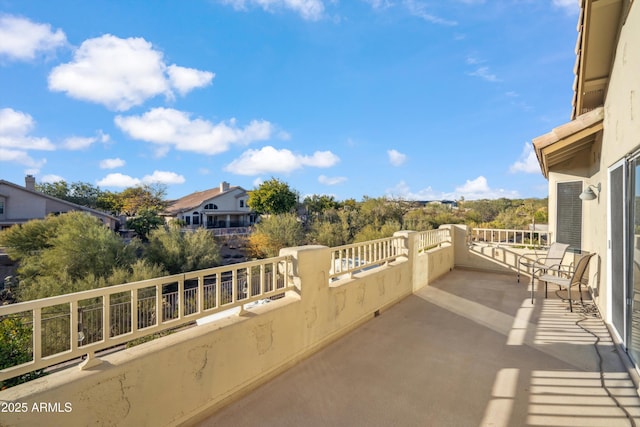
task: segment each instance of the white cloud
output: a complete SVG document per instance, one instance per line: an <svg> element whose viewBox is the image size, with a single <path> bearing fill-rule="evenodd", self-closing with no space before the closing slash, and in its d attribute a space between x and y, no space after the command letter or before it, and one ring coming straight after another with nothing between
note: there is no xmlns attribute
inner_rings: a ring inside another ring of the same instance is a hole
<svg viewBox="0 0 640 427"><path fill-rule="evenodd" d="M131 38L123 39L106 33L101 37L85 40L75 52L73 61L55 67L49 75L49 90L64 92L70 97L104 105L111 110L124 111L134 106L140 105L150 98L160 95L173 98L173 87L182 95L197 87L205 86L211 83L213 73L171 65L167 67L163 60L163 53L154 49L151 43L142 38Z"/></svg>
<svg viewBox="0 0 640 427"><path fill-rule="evenodd" d="M501 80L494 74L489 71L489 67L483 66L482 67L478 67L475 71L468 73L468 75L481 78L487 81L492 82L500 82Z"/></svg>
<svg viewBox="0 0 640 427"><path fill-rule="evenodd" d="M185 182L184 176L177 174L173 172L165 171L154 171L152 175L147 175L143 177L142 182L146 184L160 183L165 184L181 184Z"/></svg>
<svg viewBox="0 0 640 427"><path fill-rule="evenodd" d="M338 156L329 151L317 151L311 156L298 156L299 160L303 166L308 166L322 168L326 168L331 167L338 163L340 160Z"/></svg>
<svg viewBox="0 0 640 427"><path fill-rule="evenodd" d="M487 61L478 58L474 56L467 56L466 61L467 64L470 65L477 65L485 62Z"/></svg>
<svg viewBox="0 0 640 427"><path fill-rule="evenodd" d="M181 184L185 182L185 177L172 172L164 171L154 171L152 175L146 175L141 179L118 173L111 173L96 183L100 186L109 187L132 187L144 184L152 184L156 183L167 184Z"/></svg>
<svg viewBox="0 0 640 427"><path fill-rule="evenodd" d="M237 159L225 166L224 170L230 172L240 175L258 175L268 173L281 173L286 174L306 166L325 168L335 165L339 161L339 157L329 151L317 151L311 156L297 155L287 149L282 149L278 150L271 146L266 146L258 150L247 150Z"/></svg>
<svg viewBox="0 0 640 427"><path fill-rule="evenodd" d="M319 183L332 186L333 185L337 185L347 181L347 177L328 177L324 175L320 175L318 178Z"/></svg>
<svg viewBox="0 0 640 427"><path fill-rule="evenodd" d="M167 70L171 84L175 88L176 88L181 95L185 95L193 89L210 85L215 75L214 73L206 71L202 71L190 68L181 67L174 64L169 66Z"/></svg>
<svg viewBox="0 0 640 427"><path fill-rule="evenodd" d="M443 192L436 191L430 186L415 192L411 190L409 186L404 181L400 181L394 188L386 190L387 196L394 198L399 198L407 200L436 200L453 199L453 194L451 193L447 194Z"/></svg>
<svg viewBox="0 0 640 427"><path fill-rule="evenodd" d="M20 150L7 149L0 147L0 161L15 163L20 164L32 168L33 174L37 174L42 166L46 163L46 159L35 160L25 152Z"/></svg>
<svg viewBox="0 0 640 427"><path fill-rule="evenodd" d="M107 187L133 187L141 184L141 181L139 179L126 175L119 173L112 173L97 182L97 185Z"/></svg>
<svg viewBox="0 0 640 427"><path fill-rule="evenodd" d="M97 141L97 137L70 137L66 139L63 144L63 147L69 150L81 150L90 147L93 143Z"/></svg>
<svg viewBox="0 0 640 427"><path fill-rule="evenodd" d="M489 186L485 177L481 176L473 180L467 180L464 185L457 186L453 192L436 191L430 186L413 192L408 185L403 181L397 184L394 188L386 190L386 195L396 198L401 198L407 200L458 200L462 197L468 200L506 198L518 198L520 197L517 191L498 189L494 189Z"/></svg>
<svg viewBox="0 0 640 427"><path fill-rule="evenodd" d="M46 183L53 183L62 181L66 181L65 180L62 176L51 174L47 174L49 175L44 175L40 180L41 182Z"/></svg>
<svg viewBox="0 0 640 427"><path fill-rule="evenodd" d="M228 150L231 144L246 144L256 141L266 140L270 138L273 132L273 126L267 121L252 121L243 128L237 127L235 119L231 119L228 123L222 122L215 124L203 119L191 119L189 114L175 109L157 108L149 111L141 116L116 116L115 123L120 129L132 138L160 145L165 147L162 153L166 154L166 147L174 147L177 150L194 152L211 155L217 154Z"/></svg>
<svg viewBox="0 0 640 427"><path fill-rule="evenodd" d="M524 147L519 159L514 163L510 167L510 172L515 173L521 172L526 173L540 173L540 167L532 144L528 143L524 143Z"/></svg>
<svg viewBox="0 0 640 427"><path fill-rule="evenodd" d="M579 12L580 8L579 0L552 0L552 3L555 7L563 9L567 12L571 14L576 14Z"/></svg>
<svg viewBox="0 0 640 427"><path fill-rule="evenodd" d="M466 199L470 200L477 199L492 199L504 197L507 198L518 198L519 196L518 191L513 191L501 189L493 189L489 187L487 179L483 176L480 176L473 180L468 180L462 185L455 188L456 199L462 196Z"/></svg>
<svg viewBox="0 0 640 427"><path fill-rule="evenodd" d="M389 7L394 6L392 2L388 0L363 0L364 2L369 4L374 10L381 10L389 8Z"/></svg>
<svg viewBox="0 0 640 427"><path fill-rule="evenodd" d="M124 166L126 163L125 161L119 158L113 158L109 159L104 159L100 161L99 166L102 169L113 169Z"/></svg>
<svg viewBox="0 0 640 427"><path fill-rule="evenodd" d="M14 110L10 108L4 108L0 110L0 148L14 148L22 150L54 150L55 146L46 138L41 138L30 136L29 134L35 126L33 118L28 114Z"/></svg>
<svg viewBox="0 0 640 427"><path fill-rule="evenodd" d="M309 20L317 20L321 19L324 13L324 4L322 0L220 0L224 4L228 4L232 6L237 10L246 10L248 5L252 5L260 7L264 10L270 12L276 9L288 9L300 14L302 18Z"/></svg>
<svg viewBox="0 0 640 427"><path fill-rule="evenodd" d="M407 9L411 15L418 17L426 21L431 23L449 26L456 26L458 22L445 19L437 16L429 12L427 3L417 0L404 0L403 4Z"/></svg>
<svg viewBox="0 0 640 427"><path fill-rule="evenodd" d="M405 163L407 159L406 155L401 153L394 149L387 151L388 156L389 160L392 165L397 167L400 166Z"/></svg>
<svg viewBox="0 0 640 427"><path fill-rule="evenodd" d="M63 31L59 29L54 32L49 24L43 24L35 23L27 19L8 15L0 15L0 56L6 56L11 59L20 60L33 60L38 52L48 53L53 51L57 48L66 44L66 37Z"/></svg>
<svg viewBox="0 0 640 427"><path fill-rule="evenodd" d="M101 130L99 130L98 133L98 137L102 143L108 143L110 140L110 135L105 133Z"/></svg>

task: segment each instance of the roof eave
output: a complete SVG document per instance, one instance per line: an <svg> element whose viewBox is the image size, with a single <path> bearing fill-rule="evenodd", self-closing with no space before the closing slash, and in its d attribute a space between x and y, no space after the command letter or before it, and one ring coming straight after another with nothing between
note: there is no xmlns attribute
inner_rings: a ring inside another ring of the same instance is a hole
<svg viewBox="0 0 640 427"><path fill-rule="evenodd" d="M549 172L551 167L564 161L591 145L595 140L597 133L603 130L604 116L604 107L599 107L587 113L586 113L567 123L555 128L550 132L539 137L533 139L533 146L542 172L546 179L549 177Z"/></svg>

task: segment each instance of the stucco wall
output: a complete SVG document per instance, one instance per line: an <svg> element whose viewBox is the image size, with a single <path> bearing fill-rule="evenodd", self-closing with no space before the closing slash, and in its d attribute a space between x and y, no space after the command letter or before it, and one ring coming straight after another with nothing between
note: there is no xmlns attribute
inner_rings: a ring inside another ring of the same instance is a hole
<svg viewBox="0 0 640 427"><path fill-rule="evenodd" d="M591 225L585 231L585 247L589 250L596 252L600 255L600 266L602 273L600 278L599 307L609 319L608 306L609 279L608 262L608 237L607 233L609 188L608 169L617 162L640 148L640 80L637 75L640 68L640 7L634 3L621 32L605 104L605 111L603 140L600 158L595 160L598 166L588 183L601 183L602 189L599 200L584 203L584 210ZM592 279L596 279L592 273Z"/></svg>
<svg viewBox="0 0 640 427"><path fill-rule="evenodd" d="M46 215L46 202L44 198L38 196L25 191L20 190L8 185L0 185L0 193L6 196L5 207L5 219L10 220L14 219L37 218L44 218Z"/></svg>
<svg viewBox="0 0 640 427"><path fill-rule="evenodd" d="M207 210L206 212L210 214L232 212L244 212L248 213L249 209L246 203L248 197L244 191L236 188L228 191L214 198L204 202L200 207L199 211L203 211L204 206L209 203L214 203L218 206L218 210ZM244 207L240 207L240 200L245 200Z"/></svg>
<svg viewBox="0 0 640 427"><path fill-rule="evenodd" d="M608 169L626 156L640 149L640 80L637 75L640 68L640 7L634 3L631 8L625 24L622 28L612 70L604 106L605 111L602 136L593 145L590 150L586 150L567 163L554 167L549 176L549 221L550 229L555 235L557 217L555 208L557 199L556 186L558 182L582 180L584 186L602 184L598 199L583 202L582 248L598 255L590 265L589 280L592 288L596 289L595 297L602 314L608 319L610 315L608 305L609 284L608 257L608 214L609 184Z"/></svg>
<svg viewBox="0 0 640 427"><path fill-rule="evenodd" d="M408 256L380 268L356 274L351 278L329 283L330 249L322 246L283 249L282 254L291 254L295 260L292 275L297 291L289 293L285 298L250 309L246 315L230 317L184 331L103 357L103 363L89 370L82 371L75 367L0 392L0 400L16 402L26 405L27 413L2 414L0 426L61 425L124 425L147 426L176 425L192 422L194 417L203 416L237 396L250 390L381 312L387 307L411 294L415 283L428 284L428 277L414 277L416 272L434 277L453 267L453 250L451 246L426 252L418 257ZM32 406L41 402L58 404L61 409L71 408L70 412L56 413L36 413ZM428 263L432 268L414 268L414 262ZM409 232L410 246L414 242Z"/></svg>

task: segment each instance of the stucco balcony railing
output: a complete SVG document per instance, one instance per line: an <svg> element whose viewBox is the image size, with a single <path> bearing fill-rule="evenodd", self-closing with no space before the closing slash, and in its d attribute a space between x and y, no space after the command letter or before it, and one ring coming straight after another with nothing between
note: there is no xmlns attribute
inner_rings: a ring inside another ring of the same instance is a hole
<svg viewBox="0 0 640 427"><path fill-rule="evenodd" d="M0 318L10 318L18 322L19 326L30 330L32 339L32 362L0 370L0 381L36 370L40 370L79 357L85 358L84 366L92 366L99 362L94 355L103 350L154 334L192 324L202 318L244 306L256 301L274 299L292 290L291 269L291 256L244 263L148 280L0 307ZM351 278L354 272L370 269L394 261L400 256L408 256L408 248L405 235L333 248L331 254L334 266L329 275L332 282L347 274ZM448 228L419 233L417 248L422 251L451 240Z"/></svg>
<svg viewBox="0 0 640 427"><path fill-rule="evenodd" d="M568 313L566 302L552 294L548 301L539 295L532 306L526 282L517 285L515 275L520 248L500 245L469 245L469 231L463 226L448 226L426 232L400 232L391 238L334 248L311 246L283 249L278 258L114 287L0 308L0 317L32 312L34 361L2 372L5 377L84 355L168 328L190 326L170 335L119 351L91 358L82 368L74 366L0 392L0 401L18 403L28 411L3 414L1 424L10 426L53 425L196 425L356 425L445 425L449 419L460 425L586 425L589 405L597 405L597 421L609 426L624 425L640 414L640 399L603 322L590 314ZM43 321L47 308L67 305L68 351L51 355L42 355ZM111 330L114 325L124 325L119 333L98 334L99 340L88 344L88 311L79 312L86 299L102 298L96 329ZM42 413L32 410L43 402L72 410ZM215 283L215 298L207 301L207 286ZM111 320L122 303L122 318L135 321ZM597 354L603 358L606 371L599 372Z"/></svg>
<svg viewBox="0 0 640 427"><path fill-rule="evenodd" d="M97 352L160 332L189 325L202 318L237 308L241 308L253 302L281 296L293 287L286 273L291 270L291 257L286 256L181 274L4 306L0 308L0 321L11 318L20 327L29 329L32 339L32 361L0 370L0 381L81 357L86 358L85 366L91 367L100 361L94 357Z"/></svg>

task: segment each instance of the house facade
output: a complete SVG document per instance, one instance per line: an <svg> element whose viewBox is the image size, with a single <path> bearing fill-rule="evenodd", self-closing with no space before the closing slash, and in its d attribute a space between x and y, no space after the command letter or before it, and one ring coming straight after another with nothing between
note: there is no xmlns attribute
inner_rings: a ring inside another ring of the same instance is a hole
<svg viewBox="0 0 640 427"><path fill-rule="evenodd" d="M21 224L34 219L43 219L47 216L74 211L80 211L85 212L97 218L106 226L112 230L117 229L118 219L106 213L79 205L44 194L35 190L35 178L28 174L25 179L25 186L18 185L5 180L0 180L0 229L7 228L16 224Z"/></svg>
<svg viewBox="0 0 640 427"><path fill-rule="evenodd" d="M638 368L640 361L640 323L636 320L640 310L640 5L631 0L581 0L581 11L578 26L572 120L533 140L534 147L543 173L549 183L549 227L556 241L570 244L570 250L575 253L586 252L596 253L590 264L589 285L601 313Z"/></svg>
<svg viewBox="0 0 640 427"><path fill-rule="evenodd" d="M212 229L246 227L254 225L256 215L250 209L248 205L248 192L239 186L231 186L226 182L221 182L219 187L190 194L172 202L162 214L167 221L176 219L182 221L187 228L193 228L204 227Z"/></svg>

